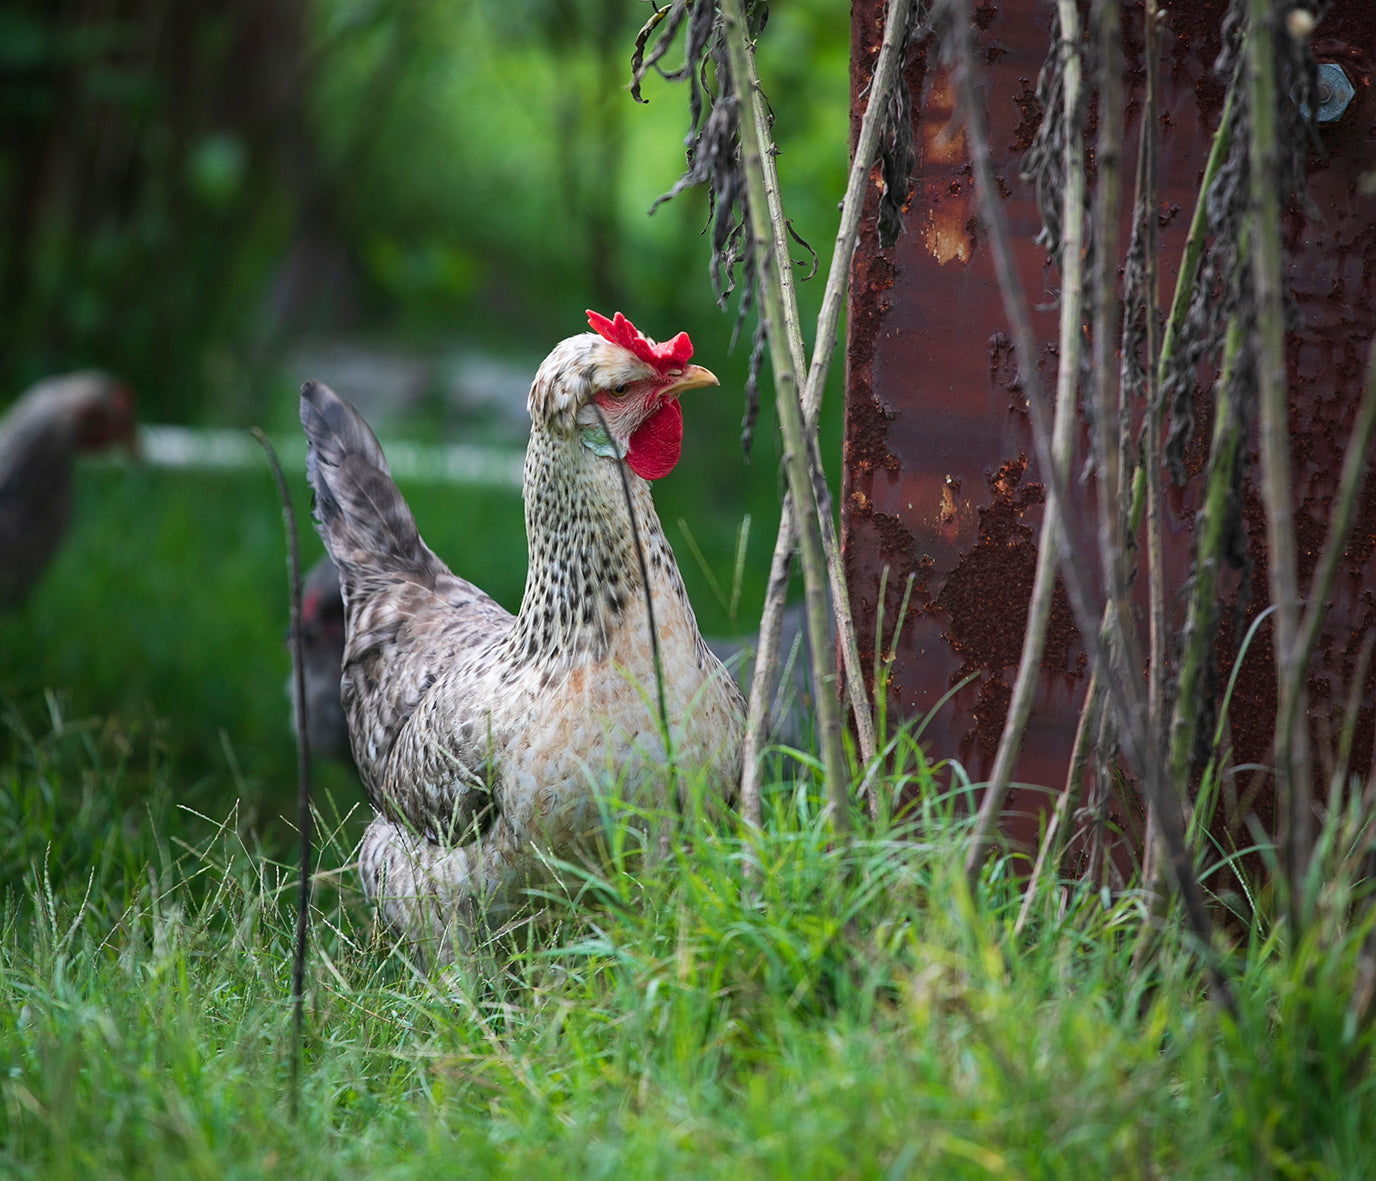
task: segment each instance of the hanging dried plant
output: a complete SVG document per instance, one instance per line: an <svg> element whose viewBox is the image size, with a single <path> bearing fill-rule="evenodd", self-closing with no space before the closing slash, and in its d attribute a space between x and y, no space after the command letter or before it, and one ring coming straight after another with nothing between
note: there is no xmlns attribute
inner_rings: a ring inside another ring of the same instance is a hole
<svg viewBox="0 0 1376 1181"><path fill-rule="evenodd" d="M1164 456L1175 481L1185 481L1184 450L1194 431L1195 401L1199 364L1219 357L1228 320L1238 313L1250 322L1248 311L1254 304L1246 244L1241 231L1247 220L1250 165L1248 149L1250 121L1245 88L1239 82L1247 6L1240 0L1234 0L1223 25L1223 47L1213 69L1220 78L1230 80L1234 92L1230 110L1229 153L1207 193L1207 244L1185 322L1167 363L1162 395L1171 415ZM1276 38L1277 98L1275 115L1280 149L1276 185L1283 201L1298 202L1308 215L1315 213L1305 191L1305 156L1319 145L1315 128L1317 69L1307 38L1284 35ZM1317 0L1307 7L1317 21L1328 7L1328 0ZM1288 302L1286 315L1295 318L1296 308ZM1277 17L1290 6L1276 5Z"/></svg>
<svg viewBox="0 0 1376 1181"><path fill-rule="evenodd" d="M755 242L751 233L747 193L739 146L738 96L730 73L722 18L714 0L677 0L656 11L637 37L632 58L631 96L642 103L641 83L652 68L669 82L688 81L690 128L685 140L686 168L673 186L653 203L650 212L687 189L703 183L708 187L710 245L709 273L719 305L724 307L740 279L736 333L756 302ZM766 340L761 326L753 332L745 392L741 447L748 453L758 410L758 379ZM758 36L767 21L768 6L765 0L747 0L745 7L750 37ZM661 64L680 29L686 26L683 65L668 71Z"/></svg>
<svg viewBox="0 0 1376 1181"><path fill-rule="evenodd" d="M759 299L756 254L739 145L738 95L730 73L723 21L716 0L675 0L656 10L637 36L631 62L631 95L638 102L647 102L640 90L645 77L652 69L668 82L688 81L690 128L685 140L686 168L673 186L653 203L651 212L689 187L708 185L710 248L709 273L719 305L724 307L739 283L736 332ZM879 153L883 183L878 219L881 244L890 246L901 230L902 210L909 199L915 156L912 135L911 100L901 67L887 96ZM741 442L748 455L758 408L758 379L767 337L758 322L751 338ZM743 0L747 34L753 41L763 29L768 19L768 0ZM682 28L684 32L684 57L678 68L666 69L662 64ZM811 256L805 280L817 273L818 255L787 221L788 235ZM900 61L905 61L914 26L921 24L924 6L918 3L903 35ZM772 126L773 115L765 101L766 118Z"/></svg>
<svg viewBox="0 0 1376 1181"><path fill-rule="evenodd" d="M912 190L911 177L916 161L911 110L911 98L904 71L915 27L923 20L920 5L905 27L899 53L899 69L886 100L884 121L881 127L879 153L882 187L877 214L877 230L880 247L886 249L895 243L903 227L903 210L907 206Z"/></svg>
<svg viewBox="0 0 1376 1181"><path fill-rule="evenodd" d="M1049 47L1038 77L1036 97L1042 113L1037 132L1020 165L1019 178L1033 186L1037 208L1042 227L1035 241L1047 250L1051 264L1061 271L1063 196L1066 182L1065 167L1067 144L1082 135L1083 103L1078 107L1073 128L1064 109L1064 65L1066 49L1081 54L1083 45L1066 46L1063 42L1059 16L1054 6L1050 14Z"/></svg>

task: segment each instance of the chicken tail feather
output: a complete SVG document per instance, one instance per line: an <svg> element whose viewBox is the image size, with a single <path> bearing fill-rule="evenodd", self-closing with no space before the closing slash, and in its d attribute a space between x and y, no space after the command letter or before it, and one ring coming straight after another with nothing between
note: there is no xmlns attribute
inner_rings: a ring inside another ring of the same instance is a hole
<svg viewBox="0 0 1376 1181"><path fill-rule="evenodd" d="M367 574L396 575L428 582L433 578L435 557L421 539L412 514L392 478L381 446L360 414L326 385L308 380L301 389L300 420L307 439L307 477L314 493L314 517L318 531L347 588Z"/></svg>

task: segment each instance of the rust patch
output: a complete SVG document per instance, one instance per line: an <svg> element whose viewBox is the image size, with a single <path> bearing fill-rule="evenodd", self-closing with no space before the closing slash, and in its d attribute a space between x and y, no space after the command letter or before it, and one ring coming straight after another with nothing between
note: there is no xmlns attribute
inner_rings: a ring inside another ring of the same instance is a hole
<svg viewBox="0 0 1376 1181"><path fill-rule="evenodd" d="M1030 508L1044 504L1044 486L1024 480L1028 459L1022 455L1003 464L988 480L992 503L979 509L979 539L947 577L933 607L949 617L949 643L965 659L959 677L982 668L996 672L1018 664L1024 637L1027 608L1033 584L1038 551L1033 528L1022 519ZM1058 583L1042 666L1048 671L1078 673L1083 671L1083 655L1073 662L1068 654L1079 644L1069 603Z"/></svg>
<svg viewBox="0 0 1376 1181"><path fill-rule="evenodd" d="M1163 63L1167 68L1168 87L1175 89L1183 83L1191 87L1198 118L1210 131L1217 126L1226 90L1225 84L1211 69L1221 47L1220 29L1229 4L1227 0L1196 0L1193 4L1167 5L1161 50ZM1206 143L1199 154L1201 162L1207 153Z"/></svg>
<svg viewBox="0 0 1376 1181"><path fill-rule="evenodd" d="M921 613L930 605L929 585L931 574L931 559L921 555L915 537L897 517L880 512L871 512L869 521L878 537L881 566L888 566L890 573L887 581L884 617L890 630L894 625L901 605L907 579L912 575L913 585L909 606L910 612Z"/></svg>
<svg viewBox="0 0 1376 1181"><path fill-rule="evenodd" d="M1008 411L1022 414L1027 411L1027 402L1018 371L1013 344L1007 333L1000 329L990 335L987 345L989 388L1005 390L1009 396Z"/></svg>
<svg viewBox="0 0 1376 1181"><path fill-rule="evenodd" d="M931 608L950 621L943 637L964 660L952 678L953 684L974 672L988 672L980 684L978 701L973 710L974 725L965 738L991 758L1001 734L1011 689L1003 681L1003 670L1016 667L1021 654L1038 553L1034 529L1023 520L1028 510L1045 503L1043 485L1025 481L1028 458L1022 455L1006 462L987 479L992 502L979 509L979 540L951 571ZM1068 599L1058 579L1053 595L1053 605L1041 667L1045 672L1083 676L1085 664Z"/></svg>
<svg viewBox="0 0 1376 1181"><path fill-rule="evenodd" d="M987 0L983 0L974 9L971 15L975 26L983 31L988 29L999 14L998 7Z"/></svg>
<svg viewBox="0 0 1376 1181"><path fill-rule="evenodd" d="M999 677L989 677L980 682L978 699L971 710L973 724L962 742L962 747L973 745L988 759L995 758L1011 698L1011 687Z"/></svg>
<svg viewBox="0 0 1376 1181"><path fill-rule="evenodd" d="M865 537L876 542L878 570L889 569L888 578L869 578L868 569L856 570L851 560L855 550L853 542L847 549L846 562L847 574L852 590L852 611L867 624L857 628L857 648L863 668L874 669L877 647L881 656L899 643L899 627L906 634L912 622L926 612L930 605L931 558L921 554L915 537L897 517L873 510L868 504L852 501L847 517L850 538ZM901 712L904 695L904 667L900 665L890 687L891 706ZM899 619L909 577L913 582L906 615ZM880 584L885 588L882 612L877 599Z"/></svg>
<svg viewBox="0 0 1376 1181"><path fill-rule="evenodd" d="M897 458L890 453L887 446L888 429L895 416L893 412L880 405L872 396L867 405L853 408L850 417L851 428L845 441L845 456L847 468L860 474L868 475L880 470L897 472L899 465Z"/></svg>
<svg viewBox="0 0 1376 1181"><path fill-rule="evenodd" d="M1012 668L1020 652L1042 510L1035 468L1007 458L1032 451L1024 400L990 255L973 215L969 161L947 74L919 43L907 63L918 159L906 232L888 252L877 249L872 188L854 262L847 339L846 464L841 505L844 552L859 632L873 652L880 570L892 570L882 609L890 628L907 573L920 579L919 607L900 640L893 681L895 714L921 718L966 671L981 677L936 716L924 735L935 755L961 757L976 782L986 772L1003 723ZM1374 94L1376 5L1331 5L1315 49L1322 60L1342 61L1358 91L1342 121L1321 131L1322 148L1309 162L1310 194L1322 217L1308 222L1293 208L1285 218L1289 290L1304 325L1287 338L1295 471L1293 487L1302 590L1306 591L1322 542L1376 319L1376 224L1360 178L1376 170ZM1038 341L1036 363L1047 389L1056 372L1056 275L1033 240L1039 227L1033 192L1017 176L1020 156L1039 119L1033 84L1048 49L1048 5L1036 0L981 3L973 15L981 55L988 59L987 107L993 163ZM1225 92L1213 70L1227 0L1168 6L1162 36L1159 203L1161 307L1169 306L1197 185ZM1319 769L1336 733L1363 638L1376 628L1376 473L1367 477L1310 673L1310 714ZM1084 689L1084 658L1063 592L1057 590L1043 675L1015 778L1060 788ZM1213 406L1203 366L1195 423L1185 450L1186 483L1168 491L1165 558L1171 627L1180 623L1192 546L1191 531L1206 472ZM1220 586L1219 701L1245 625L1267 606L1265 522L1258 497L1254 437L1244 510L1253 568L1249 583L1230 571ZM1238 761L1267 762L1276 695L1269 632L1264 627L1244 661L1228 716L1228 737ZM853 0L852 132L858 127L883 17L882 0ZM1125 5L1125 168L1140 135L1142 1ZM1356 723L1351 765L1364 770L1372 759L1376 666L1368 674ZM1267 821L1264 789L1247 805ZM1248 784L1239 778L1231 807L1246 802ZM1025 818L1011 818L1006 830L1026 836ZM1099 113L1090 102L1088 145Z"/></svg>
<svg viewBox="0 0 1376 1181"><path fill-rule="evenodd" d="M1014 131L1011 148L1014 152L1025 153L1030 147L1039 129L1043 114L1042 108L1033 87L1029 83L1029 79L1019 79L1023 84L1022 92L1012 100L1020 113L1021 119Z"/></svg>

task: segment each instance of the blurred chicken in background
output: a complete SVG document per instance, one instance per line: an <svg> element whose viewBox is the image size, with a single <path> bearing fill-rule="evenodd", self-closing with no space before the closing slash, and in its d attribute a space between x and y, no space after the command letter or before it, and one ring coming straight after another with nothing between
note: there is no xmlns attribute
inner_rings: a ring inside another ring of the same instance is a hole
<svg viewBox="0 0 1376 1181"><path fill-rule="evenodd" d="M136 445L132 395L124 384L100 371L85 371L43 380L26 391L0 419L0 607L16 607L21 604L59 546L69 522L73 465L77 452L96 452L119 443L134 454Z"/></svg>
<svg viewBox="0 0 1376 1181"><path fill-rule="evenodd" d="M347 722L340 700L341 669L345 642L345 616L338 572L329 555L324 555L307 573L302 586L301 628L307 731L311 752L320 757L353 764ZM293 687L289 678L287 689L289 698Z"/></svg>

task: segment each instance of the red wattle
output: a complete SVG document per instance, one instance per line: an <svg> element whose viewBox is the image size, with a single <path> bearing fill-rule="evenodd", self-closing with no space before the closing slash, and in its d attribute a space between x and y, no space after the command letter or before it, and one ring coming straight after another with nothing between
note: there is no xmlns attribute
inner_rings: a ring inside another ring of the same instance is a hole
<svg viewBox="0 0 1376 1181"><path fill-rule="evenodd" d="M676 398L667 401L629 437L626 462L636 474L647 480L656 480L668 474L679 460L682 445L683 423L681 408Z"/></svg>

